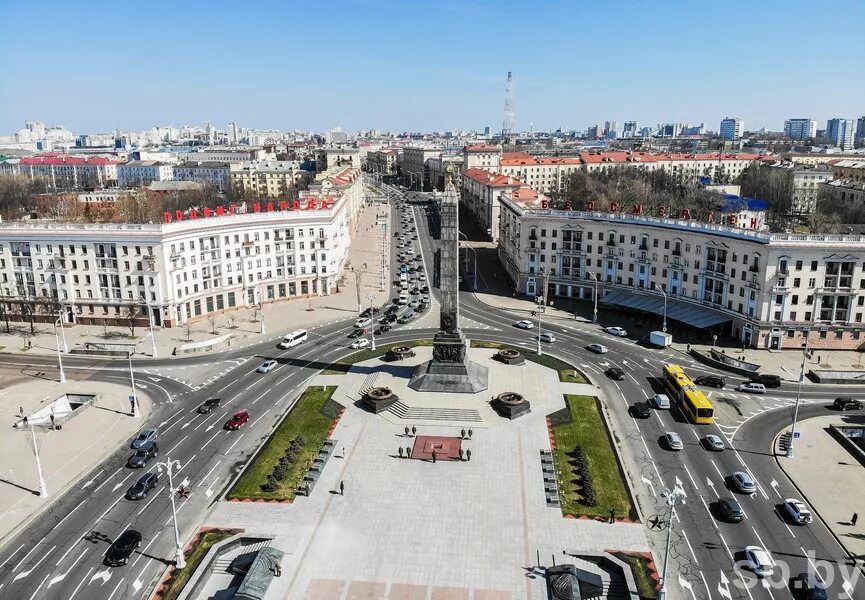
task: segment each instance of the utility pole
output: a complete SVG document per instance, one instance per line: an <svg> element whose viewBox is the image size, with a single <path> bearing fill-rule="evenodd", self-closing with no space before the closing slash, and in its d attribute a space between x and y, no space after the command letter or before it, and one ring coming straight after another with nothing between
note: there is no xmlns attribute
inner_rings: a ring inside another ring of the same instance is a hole
<svg viewBox="0 0 865 600"><path fill-rule="evenodd" d="M64 384L66 381L66 379L62 363L62 356L60 346L59 338L57 334L57 325L61 320L59 316L58 319L55 323L55 340L57 348L57 353L59 372L59 383Z"/></svg>
<svg viewBox="0 0 865 600"><path fill-rule="evenodd" d="M681 500L684 505L686 494L678 485L672 491L666 490L661 494L666 500L669 507L668 526L668 532L664 560L663 571L661 579L662 585L658 595L658 600L666 600L667 594L667 577L671 536L673 525L673 515L676 504Z"/></svg>
<svg viewBox="0 0 865 600"><path fill-rule="evenodd" d="M361 278L362 272L354 267L350 268L355 275L355 280L356 292L358 307L357 311L358 313L362 312L361 291Z"/></svg>
<svg viewBox="0 0 865 600"><path fill-rule="evenodd" d="M128 352L129 369L132 393L132 399L131 399L133 418L139 418L140 416L139 404L138 402L133 368L132 365L132 352Z"/></svg>
<svg viewBox="0 0 865 600"><path fill-rule="evenodd" d="M157 353L153 325L153 309L150 302L150 297L148 296L145 298L148 315L151 343L151 355L153 358L157 358ZM148 269L151 273L154 271L155 257L147 256L145 259ZM146 289L145 294L152 293L152 289ZM145 277L150 278L150 273Z"/></svg>
<svg viewBox="0 0 865 600"><path fill-rule="evenodd" d="M542 336L542 316L545 311L546 305L547 278L546 269L541 266L541 272L542 294L538 299L538 322L537 345L537 354L542 356L541 334Z"/></svg>
<svg viewBox="0 0 865 600"><path fill-rule="evenodd" d="M168 456L165 462L157 463L157 468L160 472L164 469L167 473L169 481L167 489L170 498L175 538L175 566L179 569L185 568L186 564L184 554L180 539L176 515L175 495L176 491L173 485L173 470L176 465L178 471L181 467L180 462L176 460L172 461Z"/></svg>
<svg viewBox="0 0 865 600"><path fill-rule="evenodd" d="M374 330L375 326L375 318L374 303L375 295L371 293L367 295L367 300L369 301L370 317L370 329L371 349L376 351L376 346Z"/></svg>
<svg viewBox="0 0 865 600"><path fill-rule="evenodd" d="M810 337L810 330L804 330L805 342L803 346L803 353L798 384L797 389L793 420L792 422L791 435L786 451L786 458L793 458L794 454L793 448L796 432L801 395L802 386L803 382L808 350L808 345Z"/></svg>
<svg viewBox="0 0 865 600"><path fill-rule="evenodd" d="M45 482L43 476L39 454L39 449L36 438L33 423L29 422L30 431L35 455L40 489L39 494L39 498L47 498L48 494Z"/></svg>

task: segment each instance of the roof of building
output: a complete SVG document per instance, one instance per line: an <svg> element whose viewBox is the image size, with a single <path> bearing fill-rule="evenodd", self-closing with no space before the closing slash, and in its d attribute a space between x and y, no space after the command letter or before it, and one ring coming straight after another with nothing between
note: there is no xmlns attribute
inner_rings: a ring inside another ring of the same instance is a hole
<svg viewBox="0 0 865 600"><path fill-rule="evenodd" d="M495 152L501 149L498 145L485 144L477 144L465 146L464 150L468 152Z"/></svg>
<svg viewBox="0 0 865 600"><path fill-rule="evenodd" d="M756 212L763 212L768 211L769 205L768 201L734 195L735 194L723 194L724 203L721 207L720 212L727 213L738 212L745 210Z"/></svg>
<svg viewBox="0 0 865 600"><path fill-rule="evenodd" d="M172 167L175 166L170 163L160 161L146 160L134 160L118 165L121 167L159 167L168 166Z"/></svg>
<svg viewBox="0 0 865 600"><path fill-rule="evenodd" d="M467 178L475 181L483 185L494 187L512 187L517 188L524 185L522 181L515 177L499 173L495 173L479 168L469 168L462 172L463 179Z"/></svg>
<svg viewBox="0 0 865 600"><path fill-rule="evenodd" d="M500 162L501 166L532 166L555 165L580 165L581 161L577 158L561 157L548 157L538 158L526 153L504 153Z"/></svg>
<svg viewBox="0 0 865 600"><path fill-rule="evenodd" d="M837 159L826 162L829 165L835 167L844 168L861 169L865 169L865 159L861 160L851 159Z"/></svg>
<svg viewBox="0 0 865 600"><path fill-rule="evenodd" d="M177 168L184 168L219 169L217 168L228 169L231 167L231 163L219 162L188 161L174 166Z"/></svg>

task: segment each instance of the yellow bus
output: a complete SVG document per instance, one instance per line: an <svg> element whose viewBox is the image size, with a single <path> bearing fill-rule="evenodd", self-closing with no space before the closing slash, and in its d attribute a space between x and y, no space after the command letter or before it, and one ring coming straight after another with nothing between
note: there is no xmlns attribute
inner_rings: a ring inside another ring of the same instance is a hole
<svg viewBox="0 0 865 600"><path fill-rule="evenodd" d="M693 423L700 424L709 424L713 423L714 408L703 392L698 389L690 378L678 364L665 364L663 369L664 381L685 412Z"/></svg>

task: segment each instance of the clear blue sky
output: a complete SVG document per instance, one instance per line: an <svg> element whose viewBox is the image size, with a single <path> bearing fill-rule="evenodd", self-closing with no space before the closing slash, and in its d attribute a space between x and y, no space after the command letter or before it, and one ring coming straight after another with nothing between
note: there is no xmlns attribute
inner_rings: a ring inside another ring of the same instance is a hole
<svg viewBox="0 0 865 600"><path fill-rule="evenodd" d="M339 125L348 130L375 128L394 131L501 128L506 71L514 71L517 129L581 128L607 120L704 122L713 129L724 115L744 117L746 128L781 129L784 117L805 116L817 119L821 128L830 116L865 116L865 4L864 0L804 1L597 1L363 0L323 2L188 0L39 1L5 0L0 21L0 133L13 133L29 118L64 125L78 132L144 128L156 124L202 124L208 119L223 129L231 119L243 126L323 130Z"/></svg>

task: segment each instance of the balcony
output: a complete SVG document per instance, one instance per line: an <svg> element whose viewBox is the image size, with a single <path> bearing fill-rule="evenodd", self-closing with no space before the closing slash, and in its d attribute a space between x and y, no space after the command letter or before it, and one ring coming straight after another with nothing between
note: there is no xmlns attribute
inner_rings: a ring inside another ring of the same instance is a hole
<svg viewBox="0 0 865 600"><path fill-rule="evenodd" d="M613 247L617 246L617 242L613 239L608 239L606 242L606 246Z"/></svg>
<svg viewBox="0 0 865 600"><path fill-rule="evenodd" d="M675 257L680 257L682 254L681 250L677 248L678 249L674 249L671 254Z"/></svg>
<svg viewBox="0 0 865 600"><path fill-rule="evenodd" d="M757 273L760 271L759 266L758 264L753 264L748 267L748 271L753 273Z"/></svg>

